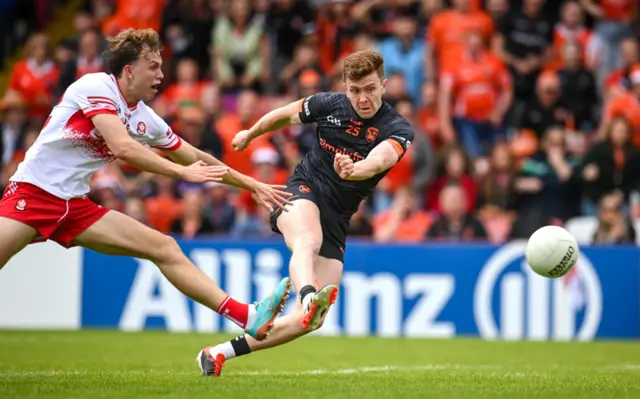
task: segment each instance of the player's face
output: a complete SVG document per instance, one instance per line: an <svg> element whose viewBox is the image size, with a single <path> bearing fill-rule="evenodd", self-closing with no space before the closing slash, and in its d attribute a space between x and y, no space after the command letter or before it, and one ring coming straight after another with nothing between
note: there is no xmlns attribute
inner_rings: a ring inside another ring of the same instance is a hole
<svg viewBox="0 0 640 399"><path fill-rule="evenodd" d="M387 84L387 80L381 80L376 72L373 72L357 82L347 79L345 83L346 89L346 93L353 107L361 118L365 119L373 117L382 104L382 97Z"/></svg>
<svg viewBox="0 0 640 399"><path fill-rule="evenodd" d="M146 101L150 101L154 97L158 90L158 86L164 77L161 67L162 63L162 59L159 53L145 53L131 68L131 82L132 88L139 100Z"/></svg>

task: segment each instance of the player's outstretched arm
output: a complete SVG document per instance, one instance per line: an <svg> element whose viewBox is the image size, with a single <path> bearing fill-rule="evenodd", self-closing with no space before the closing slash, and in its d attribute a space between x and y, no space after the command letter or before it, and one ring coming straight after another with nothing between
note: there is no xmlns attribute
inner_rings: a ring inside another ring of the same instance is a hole
<svg viewBox="0 0 640 399"><path fill-rule="evenodd" d="M276 206L286 211L285 206L293 204L286 199L293 194L282 191L287 186L279 185L269 185L258 181L253 178L229 168L229 172L222 178L222 183L235 186L249 191L254 194L256 202L270 211ZM208 165L227 167L224 163L207 153L196 148L184 140L181 145L176 151L165 151L169 157L179 164L188 165L200 161L204 162Z"/></svg>
<svg viewBox="0 0 640 399"><path fill-rule="evenodd" d="M336 154L334 161L334 168L341 178L348 180L365 180L371 178L376 175L383 172L392 167L399 161L401 152L395 147L400 146L395 141L385 140L376 146L365 159L354 163L349 156L341 154Z"/></svg>
<svg viewBox="0 0 640 399"><path fill-rule="evenodd" d="M161 157L149 149L132 139L118 116L111 114L98 114L91 117L92 122L105 141L113 155L120 159L141 170L153 173L160 174L195 183L212 182L220 182L229 171L229 167L207 166L202 162L197 162L186 167L172 162Z"/></svg>
<svg viewBox="0 0 640 399"><path fill-rule="evenodd" d="M300 109L302 104L302 100L290 103L284 106L271 111L265 115L249 129L240 132L233 138L232 145L236 151L241 151L248 147L252 140L266 133L272 132L292 124L302 124L299 115Z"/></svg>

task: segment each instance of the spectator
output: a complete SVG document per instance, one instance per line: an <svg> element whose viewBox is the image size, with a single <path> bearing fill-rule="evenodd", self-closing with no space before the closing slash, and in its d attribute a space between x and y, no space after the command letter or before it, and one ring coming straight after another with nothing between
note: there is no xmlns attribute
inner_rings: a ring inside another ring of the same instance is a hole
<svg viewBox="0 0 640 399"><path fill-rule="evenodd" d="M629 76L632 67L640 62L640 54L638 40L633 37L628 37L621 40L619 49L621 60L621 67L610 72L607 76L604 84L603 95L602 97L607 100L612 98L631 89L631 85L629 81Z"/></svg>
<svg viewBox="0 0 640 399"><path fill-rule="evenodd" d="M552 71L546 71L538 77L535 96L521 112L516 119L515 126L520 129L527 129L533 131L539 139L551 126L565 126L570 118L570 116L560 102L561 96L561 90L560 81L556 72Z"/></svg>
<svg viewBox="0 0 640 399"><path fill-rule="evenodd" d="M101 54L101 37L98 30L90 28L79 34L78 48L78 52L77 56L70 59L61 67L60 79L57 85L56 92L56 98L60 98L64 93L68 86L87 73L105 72L105 66Z"/></svg>
<svg viewBox="0 0 640 399"><path fill-rule="evenodd" d="M486 44L490 43L494 32L493 20L487 14L472 7L470 0L452 0L453 8L436 14L430 22L427 37L426 56L425 63L427 79L434 84L439 77L442 70L453 70L457 65L457 61L464 47L465 37L469 30L479 31Z"/></svg>
<svg viewBox="0 0 640 399"><path fill-rule="evenodd" d="M228 187L218 183L207 183L201 186L192 186L185 189L183 196L183 205L184 213L182 218L175 221L171 227L171 232L188 239L195 237L196 235L213 234L229 234L235 221L235 210L230 203L228 195Z"/></svg>
<svg viewBox="0 0 640 399"><path fill-rule="evenodd" d="M253 18L253 8L248 0L234 0L230 5L229 16L219 16L212 33L212 41L214 57L215 75L223 88L229 90L236 91L240 88L251 88L256 89L269 75L269 64L267 60L268 43L264 34L264 24L259 20Z"/></svg>
<svg viewBox="0 0 640 399"><path fill-rule="evenodd" d="M565 65L565 57L566 45L573 42L577 47L578 61L578 65L582 66L591 71L596 65L600 48L598 37L585 27L582 9L577 1L570 0L564 3L561 10L561 21L555 27L553 31L553 40L551 58L545 67L556 70L562 69Z"/></svg>
<svg viewBox="0 0 640 399"><path fill-rule="evenodd" d="M543 65L553 38L553 25L542 15L542 5L545 0L523 0L522 10L513 10L510 16L503 19L503 23L500 27L500 32L496 41L496 49L504 61L509 65L514 82L515 98L523 102L534 95L536 78Z"/></svg>
<svg viewBox="0 0 640 399"><path fill-rule="evenodd" d="M604 81L609 73L620 66L620 54L617 50L620 44L620 40L624 37L632 34L631 25L636 15L638 7L636 0L581 0L583 7L592 17L596 19L595 32L602 41L602 54L597 71L598 82L602 88Z"/></svg>
<svg viewBox="0 0 640 399"><path fill-rule="evenodd" d="M206 225L203 217L204 215L204 199L201 188L192 188L185 191L182 198L183 208L184 212L181 218L175 220L171 227L170 232L187 239L193 238L197 234L208 233L210 230L210 226Z"/></svg>
<svg viewBox="0 0 640 399"><path fill-rule="evenodd" d="M89 30L97 30L99 37L100 47L100 54L106 47L106 43L98 27L96 19L89 9L80 9L73 17L74 34L66 37L61 41L64 45L66 47L73 50L74 52L78 50L81 36L83 33Z"/></svg>
<svg viewBox="0 0 640 399"><path fill-rule="evenodd" d="M378 50L384 58L385 64L385 75L389 75L392 72L399 72L404 76L406 84L407 92L414 102L419 101L421 84L424 79L424 67L425 45L424 40L416 38L417 27L417 23L412 15L398 15L393 24L393 35L380 43Z"/></svg>
<svg viewBox="0 0 640 399"><path fill-rule="evenodd" d="M251 235L252 236L270 236L272 233L269 222L269 213L257 204L253 198L251 193L247 191L242 191L238 197L237 206L237 220L233 230L233 234L239 237ZM285 184L288 176L286 172L278 168L279 160L279 155L276 150L270 147L262 147L252 153L251 160L254 169L251 175L258 180L270 184Z"/></svg>
<svg viewBox="0 0 640 399"><path fill-rule="evenodd" d="M634 145L632 140L633 130L627 119L621 117L617 117L612 120L607 129L606 139L594 145L590 150L584 160L581 173L584 185L585 202L583 208L583 214L591 215L595 213L595 206L604 194L618 189L622 194L624 202L628 204L631 191L639 187L640 179L640 150Z"/></svg>
<svg viewBox="0 0 640 399"><path fill-rule="evenodd" d="M267 16L266 27L270 40L273 44L273 48L271 52L271 70L277 73L281 71L294 60L294 56L299 46L306 44L304 39L313 33L314 25L314 15L313 11L307 3L293 0L277 0L272 2L271 7ZM318 60L317 52L314 52L315 60Z"/></svg>
<svg viewBox="0 0 640 399"><path fill-rule="evenodd" d="M50 111L54 101L55 86L59 77L59 70L51 58L51 50L49 46L49 40L47 36L43 34L34 34L29 39L25 46L24 52L26 57L14 66L9 83L9 88L18 92L27 103L29 117L43 122Z"/></svg>
<svg viewBox="0 0 640 399"><path fill-rule="evenodd" d="M15 115L11 115L3 125L2 136L3 142L1 145L3 149L3 166L0 170L2 171L2 180L0 184L5 187L9 182L10 177L15 173L19 164L24 160L27 150L33 145L41 130L37 127L21 128L22 133L18 136L14 136L12 130L12 124L16 123L19 117ZM12 113L19 113L19 110L13 110Z"/></svg>
<svg viewBox="0 0 640 399"><path fill-rule="evenodd" d="M515 182L517 175L515 161L510 151L509 145L505 143L495 145L492 150L488 172L482 178L479 183L478 193L478 217L483 223L494 242L500 242L507 238L510 228L515 216L514 212L515 198Z"/></svg>
<svg viewBox="0 0 640 399"><path fill-rule="evenodd" d="M430 224L430 217L428 213L420 208L415 194L412 189L406 187L396 191L393 201L390 208L378 214L373 221L373 232L374 240L378 242L400 241L407 242L418 242L422 240Z"/></svg>
<svg viewBox="0 0 640 399"><path fill-rule="evenodd" d="M270 147L262 147L253 152L251 158L253 169L251 176L260 181L269 184L285 184L288 177L286 172L278 167L279 163L279 155L277 151ZM247 215L258 216L260 208L253 198L251 193L245 190L239 193L237 204L239 209L242 213Z"/></svg>
<svg viewBox="0 0 640 399"><path fill-rule="evenodd" d="M443 123L442 127L444 136L449 137L454 136L451 120L453 116L459 138L466 151L474 158L485 156L493 144L499 139L504 137L504 118L512 100L512 88L511 79L503 62L498 58L483 48L482 38L479 32L471 30L466 35L467 46L459 59L457 68L443 72L440 91L440 118Z"/></svg>
<svg viewBox="0 0 640 399"><path fill-rule="evenodd" d="M261 136L252 142L251 147L241 152L235 151L232 146L233 137L240 131L248 129L259 119L258 96L256 92L249 90L245 90L238 96L236 108L236 112L227 114L215 122L215 129L218 133L222 142L222 159L225 164L243 174L252 174L251 157L252 151L269 143L267 136Z"/></svg>
<svg viewBox="0 0 640 399"><path fill-rule="evenodd" d="M399 72L393 72L387 76L387 85L386 90L383 97L384 100L393 106L395 106L396 102L408 97L406 81L403 74Z"/></svg>
<svg viewBox="0 0 640 399"><path fill-rule="evenodd" d="M306 43L301 43L296 48L294 55L293 60L283 68L278 69L280 82L282 82L281 86L297 89L301 91L308 87L311 89L320 89L324 84L324 80L321 76L323 73L319 65L318 55L314 47ZM296 97L313 94L306 90L303 92L297 93Z"/></svg>
<svg viewBox="0 0 640 399"><path fill-rule="evenodd" d="M114 0L115 12L103 20L102 24L103 32L105 36L115 36L119 31L129 28L139 29L150 28L156 31L160 31L161 26L163 9L167 0Z"/></svg>
<svg viewBox="0 0 640 399"><path fill-rule="evenodd" d="M604 140L609 123L616 116L624 116L631 124L634 130L633 137L633 141L636 147L640 147L640 63L633 66L629 75L629 80L631 84L631 88L630 92L617 96L608 103L604 111L604 114L599 129L599 135Z"/></svg>
<svg viewBox="0 0 640 399"><path fill-rule="evenodd" d="M441 122L439 117L438 102L438 90L436 86L428 82L424 82L421 87L421 99L417 114L417 125L427 136L432 147L436 150L440 149L445 142L453 142L455 137L444 137L441 130Z"/></svg>
<svg viewBox="0 0 640 399"><path fill-rule="evenodd" d="M417 20L419 24L418 29L418 36L426 38L427 34L428 27L433 17L443 10L444 7L443 0L420 0L420 9L417 16Z"/></svg>
<svg viewBox="0 0 640 399"><path fill-rule="evenodd" d="M561 224L568 219L579 214L579 203L578 180L575 173L578 168L578 162L567 154L564 129L559 127L552 127L544 134L540 151L523 161L515 183L516 197L516 209L518 216L513 229L513 236L520 238L529 237L536 229L549 224Z"/></svg>
<svg viewBox="0 0 640 399"><path fill-rule="evenodd" d="M416 192L424 193L426 188L435 176L436 168L436 155L425 133L418 127L416 127L414 138L412 145L403 157L403 160L387 174L386 178L397 182L402 181L401 175L407 176L406 184L410 186ZM399 114L412 124L413 126L418 126L415 108L412 102L407 99L399 101L395 107Z"/></svg>
<svg viewBox="0 0 640 399"><path fill-rule="evenodd" d="M172 61L187 58L195 60L202 71L206 71L210 71L209 47L214 16L221 11L216 9L216 1L198 0L194 1L170 0L164 9L163 13L161 34L166 45L165 50L170 57L168 64ZM205 72L205 77L210 74Z"/></svg>
<svg viewBox="0 0 640 399"><path fill-rule="evenodd" d="M487 235L482 223L469 212L469 205L467 202L467 196L464 189L460 186L455 184L445 186L439 194L439 202L441 211L438 218L429 228L426 237L427 240L441 240L470 241L486 239Z"/></svg>
<svg viewBox="0 0 640 399"><path fill-rule="evenodd" d="M206 125L206 116L201 108L194 106L189 106L183 108L178 111L177 119L174 124L175 128L174 130L180 134L185 140L195 147L205 152L215 156L221 156L223 143L216 132L210 130L210 126Z"/></svg>
<svg viewBox="0 0 640 399"><path fill-rule="evenodd" d="M564 44L563 53L563 68L558 71L558 76L561 88L560 104L565 104L570 115L573 127L579 131L586 132L593 132L597 129L596 116L598 113L598 105L599 101L596 81L593 73L582 64L580 58L580 46L574 42L569 42Z"/></svg>
<svg viewBox="0 0 640 399"><path fill-rule="evenodd" d="M500 27L506 22L506 18L508 18L510 9L510 2L506 0L486 0L486 8L487 12L491 17L493 21L495 26Z"/></svg>
<svg viewBox="0 0 640 399"><path fill-rule="evenodd" d="M609 193L600 198L598 209L598 226L593 238L593 244L635 244L636 240L636 233L634 227L624 215L622 211L622 198L619 194L613 193Z"/></svg>
<svg viewBox="0 0 640 399"><path fill-rule="evenodd" d="M160 175L156 175L153 180L155 187L155 195L145 199L145 208L146 218L149 225L163 233L168 233L175 220L179 218L183 212L181 201L176 196L174 190L174 182L171 178Z"/></svg>
<svg viewBox="0 0 640 399"><path fill-rule="evenodd" d="M176 64L176 79L175 83L170 84L162 94L154 103L162 102L169 116L175 116L178 111L178 108L182 107L193 106L201 99L206 83L200 80L200 73L199 66L195 60L187 58L183 58Z"/></svg>
<svg viewBox="0 0 640 399"><path fill-rule="evenodd" d="M0 126L0 153L2 157L0 165L2 168L6 166L14 157L15 152L20 149L20 145L26 132L28 126L27 109L27 105L18 92L8 91L0 102L1 121Z"/></svg>
<svg viewBox="0 0 640 399"><path fill-rule="evenodd" d="M441 212L440 192L447 186L453 184L461 186L466 196L465 204L469 213L475 208L477 199L477 184L471 174L471 161L468 156L462 148L454 145L452 145L442 149L440 153L438 176L429 187L427 191L427 209Z"/></svg>
<svg viewBox="0 0 640 399"><path fill-rule="evenodd" d="M354 37L357 31L357 27L350 17L349 11L351 7L348 1L336 1L321 7L318 12L316 28L316 34L320 59L320 65L325 74L332 76L341 69L336 67L337 61L344 58L354 50Z"/></svg>
<svg viewBox="0 0 640 399"><path fill-rule="evenodd" d="M203 226L208 226L202 230L209 234L230 234L236 221L236 210L233 206L230 197L229 186L218 183L205 183L206 194L206 209L205 207Z"/></svg>

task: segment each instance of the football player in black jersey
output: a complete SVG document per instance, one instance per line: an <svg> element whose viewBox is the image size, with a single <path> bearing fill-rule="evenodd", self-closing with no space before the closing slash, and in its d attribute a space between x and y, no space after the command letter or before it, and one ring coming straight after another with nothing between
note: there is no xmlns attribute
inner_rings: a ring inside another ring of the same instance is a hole
<svg viewBox="0 0 640 399"><path fill-rule="evenodd" d="M297 167L287 183L287 191L294 195L288 199L294 203L283 212L276 209L271 214L272 229L282 234L292 254L289 269L290 275L299 294L299 302L295 311L276 320L268 339L260 342L248 336L240 336L231 341L201 350L197 359L204 375L219 375L225 360L288 342L320 327L329 308L335 302L342 273L347 227L350 219L363 199L369 195L377 184L408 150L414 135L412 126L382 99L387 82L384 78L383 58L376 51L366 50L349 55L344 61L343 74L346 93L318 93L269 112L248 130L239 132L231 142L237 152L246 149L253 139L291 124L317 123L317 141Z"/></svg>

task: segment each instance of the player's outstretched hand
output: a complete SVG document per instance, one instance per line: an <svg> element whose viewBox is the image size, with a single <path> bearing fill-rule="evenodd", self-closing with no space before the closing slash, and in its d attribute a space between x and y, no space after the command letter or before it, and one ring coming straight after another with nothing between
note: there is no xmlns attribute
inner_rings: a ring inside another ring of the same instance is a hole
<svg viewBox="0 0 640 399"><path fill-rule="evenodd" d="M334 161L334 168L337 174L343 179L348 180L351 175L353 174L354 170L354 162L349 156L341 154L336 154Z"/></svg>
<svg viewBox="0 0 640 399"><path fill-rule="evenodd" d="M234 137L232 141L232 145L236 152L237 151L242 151L248 147L251 141L251 135L249 131L250 130L244 130L239 132L234 136Z"/></svg>
<svg viewBox="0 0 640 399"><path fill-rule="evenodd" d="M210 166L202 161L198 161L182 169L181 179L188 182L195 183L217 182L221 182L225 176L229 173L230 169L226 166Z"/></svg>
<svg viewBox="0 0 640 399"><path fill-rule="evenodd" d="M257 204L261 206L270 212L274 211L274 206L286 211L289 211L284 207L287 205L293 205L287 198L291 197L293 194L283 191L287 187L283 185L269 185L261 182L257 182L251 195Z"/></svg>

